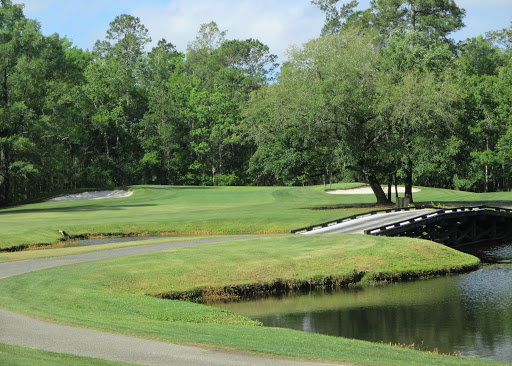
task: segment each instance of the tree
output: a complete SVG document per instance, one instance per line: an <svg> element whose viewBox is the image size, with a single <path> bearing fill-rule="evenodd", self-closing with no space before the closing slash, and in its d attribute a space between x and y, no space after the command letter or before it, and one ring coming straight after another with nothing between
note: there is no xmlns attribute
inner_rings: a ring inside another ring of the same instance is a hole
<svg viewBox="0 0 512 366"><path fill-rule="evenodd" d="M430 144L434 146L443 144L438 137L445 135L439 132L450 130L455 123L455 115L453 106L457 103L460 94L452 81L444 76L447 72L447 67L455 55L449 43L439 43L424 32L412 31L407 33L396 33L388 38L386 46L383 50L383 63L380 70L386 82L382 84L383 88L377 104L379 116L387 121L392 131L393 147L396 152L397 166L401 166L404 177L405 189L405 196L413 202L412 191L414 166L415 161L425 161L421 156L423 148L418 148L418 141L424 138L428 139Z"/></svg>
<svg viewBox="0 0 512 366"><path fill-rule="evenodd" d="M246 101L250 92L266 84L271 78L278 65L276 61L277 56L270 53L269 47L255 39L239 40L225 40L226 31L220 31L216 23L212 22L207 24L202 24L195 41L189 44L186 56L185 68L194 76L201 87L212 91L220 87L223 91L242 103Z"/></svg>
<svg viewBox="0 0 512 366"><path fill-rule="evenodd" d="M143 73L146 61L144 48L147 43L151 41L147 30L140 22L139 18L123 14L111 22L104 41L97 41L92 52L95 56L95 61L89 65L85 72L87 84L84 90L90 100L93 110L91 118L91 124L97 135L97 146L103 146L103 151L99 165L103 172L108 172L108 184L127 184L133 181L136 172L140 171L137 163L142 153L137 139L140 129L139 124L147 107L146 95L143 85Z"/></svg>
<svg viewBox="0 0 512 366"><path fill-rule="evenodd" d="M359 1L352 1L343 5L341 0L312 0L311 2L319 7L326 15L326 20L321 34L336 33L347 27L353 27L370 28L387 37L397 33L405 33L415 31L427 33L432 39L445 39L449 33L461 29L464 25L462 20L465 15L465 10L458 7L453 0L371 0L370 8L360 11L355 11Z"/></svg>
<svg viewBox="0 0 512 366"><path fill-rule="evenodd" d="M354 14L354 10L359 4L357 0L351 1L347 4L341 4L338 8L338 3L340 3L340 0L311 0L311 3L317 6L320 10L324 12L326 17L324 25L322 29L321 35L332 34L338 33L343 29L345 21L352 15Z"/></svg>
<svg viewBox="0 0 512 366"><path fill-rule="evenodd" d="M402 33L416 31L428 34L431 39L445 39L450 33L460 29L464 26L463 21L465 14L465 10L458 7L454 0L372 0L370 9L373 16L372 21L373 25L379 29L381 33L389 36L395 33Z"/></svg>
<svg viewBox="0 0 512 366"><path fill-rule="evenodd" d="M282 157L306 156L305 151L318 151L318 146L326 147L324 152L336 152L340 161L347 167L367 179L373 189L379 204L386 204L388 201L379 183L378 178L387 163L380 157L387 130L376 114L374 108L381 75L377 70L381 61L380 50L371 37L356 29L344 31L333 35L329 34L309 42L302 48L295 48L290 53L288 62L284 64L276 86L271 87L272 92L262 97L254 96L252 102L271 104L270 113L256 114L247 116L248 129L258 144L258 151L269 151L265 144L274 143L280 147ZM295 158L289 161L302 161ZM327 167L324 161L323 168Z"/></svg>
<svg viewBox="0 0 512 366"><path fill-rule="evenodd" d="M498 76L501 70L506 63L506 55L488 40L481 37L466 40L461 47L459 56L454 63L457 71L458 83L465 91L464 108L464 127L462 139L467 143L464 156L465 166L457 174L455 178L457 187L465 189L480 191L494 190L502 174L502 166L498 162L497 145L501 135L506 131L506 122L500 115L499 109L503 101L501 93L507 95L505 90L498 88Z"/></svg>
<svg viewBox="0 0 512 366"><path fill-rule="evenodd" d="M512 22L510 27L501 30L493 31L491 31L486 34L486 38L501 46L506 48L510 51L512 48Z"/></svg>
<svg viewBox="0 0 512 366"><path fill-rule="evenodd" d="M54 80L59 79L59 68L63 58L63 46L57 35L45 37L41 34L39 24L35 21L26 19L22 10L22 5L14 5L10 0L2 0L0 8L0 85L1 90L0 107L0 205L6 205L14 195L11 185L14 173L22 179L37 173L36 158L38 154L35 142L44 132L45 128L43 124L49 121L42 118L48 88Z"/></svg>
<svg viewBox="0 0 512 366"><path fill-rule="evenodd" d="M110 28L107 30L105 39L102 41L98 40L95 44L93 51L96 57L102 59L111 57L120 59L122 64L126 67L127 72L131 69L135 68L138 62L140 62L144 52L144 48L151 40L149 33L138 17L125 14L118 16L110 24Z"/></svg>

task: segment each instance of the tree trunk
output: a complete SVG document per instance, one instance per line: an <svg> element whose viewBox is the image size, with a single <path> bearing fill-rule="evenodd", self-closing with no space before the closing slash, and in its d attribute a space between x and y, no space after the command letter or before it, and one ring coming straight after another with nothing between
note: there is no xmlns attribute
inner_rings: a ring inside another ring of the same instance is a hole
<svg viewBox="0 0 512 366"><path fill-rule="evenodd" d="M404 181L405 185L405 197L410 199L409 203L413 203L412 187L413 183L412 174L412 162L409 158L407 165L404 169L405 175Z"/></svg>
<svg viewBox="0 0 512 366"><path fill-rule="evenodd" d="M410 20L410 30L413 31L416 29L416 5L414 0L412 1L410 1L410 10L409 14Z"/></svg>
<svg viewBox="0 0 512 366"><path fill-rule="evenodd" d="M395 193L395 197L397 200L399 196L398 193L398 185L397 174L397 170L395 170L394 175L394 179Z"/></svg>
<svg viewBox="0 0 512 366"><path fill-rule="evenodd" d="M388 201L390 201L391 203L392 197L392 175L389 175L388 180Z"/></svg>
<svg viewBox="0 0 512 366"><path fill-rule="evenodd" d="M377 179L374 175L370 175L367 177L370 185L375 195L377 200L377 204L382 205L387 205L392 203L387 199L387 198L382 188Z"/></svg>
<svg viewBox="0 0 512 366"><path fill-rule="evenodd" d="M9 202L8 197L10 182L9 169L8 152L6 146L1 146L0 149L0 206L7 206Z"/></svg>
<svg viewBox="0 0 512 366"><path fill-rule="evenodd" d="M3 140L3 143L0 147L0 207L8 205L8 195L10 187L9 164L9 158L8 149ZM8 100L7 77L7 70L5 67L2 71L2 108L8 108ZM6 129L0 132L0 138L4 138L9 136L9 131L6 127ZM4 2L2 0L2 5L5 6Z"/></svg>

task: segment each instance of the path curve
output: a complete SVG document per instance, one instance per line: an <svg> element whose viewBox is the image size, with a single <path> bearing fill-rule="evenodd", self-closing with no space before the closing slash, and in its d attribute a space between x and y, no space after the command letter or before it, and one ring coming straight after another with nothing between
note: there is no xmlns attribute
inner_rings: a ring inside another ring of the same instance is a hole
<svg viewBox="0 0 512 366"><path fill-rule="evenodd" d="M209 365L246 365L265 366L269 365L298 366L325 366L327 363L319 362L300 361L261 355L250 355L235 351L231 352L214 348L186 346L131 337L52 323L9 312L0 309L0 343L17 345L49 351L110 360L159 366L176 365L192 366ZM246 237L215 238L127 248L47 259L13 262L0 264L0 279L34 271L66 265L90 261L185 247L229 241L258 238L263 236L244 236Z"/></svg>

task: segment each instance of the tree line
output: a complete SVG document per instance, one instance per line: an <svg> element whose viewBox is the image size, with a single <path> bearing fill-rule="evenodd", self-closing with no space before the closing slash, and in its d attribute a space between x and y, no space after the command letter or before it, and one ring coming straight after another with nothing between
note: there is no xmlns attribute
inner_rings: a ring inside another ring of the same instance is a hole
<svg viewBox="0 0 512 366"><path fill-rule="evenodd" d="M92 51L82 50L58 35L44 36L37 21L25 18L22 6L7 0L0 0L0 205L14 204L56 190L141 184L209 185L213 168L219 185L307 185L342 181L365 181L371 185L380 204L391 199L380 186L405 183L407 195L412 196L411 184L476 191L509 190L512 185L512 123L510 116L512 93L512 27L456 43L448 35L463 27L464 11L451 0L373 0L369 9L356 11L357 1L312 0L325 15L325 23L319 37L289 50L288 59L279 67L276 56L258 39L232 40L213 22L201 25L196 37L183 53L163 38L150 50L151 36L139 18L124 14L112 21L104 39L97 41Z"/></svg>

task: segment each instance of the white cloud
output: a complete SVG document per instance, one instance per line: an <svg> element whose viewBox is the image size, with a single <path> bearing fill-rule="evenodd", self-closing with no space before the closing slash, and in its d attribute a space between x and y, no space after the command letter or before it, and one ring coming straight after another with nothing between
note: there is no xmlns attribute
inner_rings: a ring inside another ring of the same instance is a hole
<svg viewBox="0 0 512 366"><path fill-rule="evenodd" d="M188 43L194 40L201 24L215 21L221 30L228 30L226 38L231 39L240 39L255 38L268 45L271 52L277 54L282 61L286 50L290 45L305 42L319 35L323 22L323 14L311 4L309 0L264 0L256 1L242 0L238 1L226 0L197 0L193 1L181 0L174 0L163 6L138 6L133 11L133 15L139 16L150 32L154 41L163 38L176 45L179 50L185 51Z"/></svg>
<svg viewBox="0 0 512 366"><path fill-rule="evenodd" d="M465 8L473 8L478 7L483 8L506 7L510 7L512 6L512 2L509 0L456 0L456 4L460 7Z"/></svg>
<svg viewBox="0 0 512 366"><path fill-rule="evenodd" d="M97 39L102 38L111 21L118 15L125 13L140 17L143 23L148 28L155 44L162 37L176 45L180 51L185 51L188 43L194 40L201 24L215 21L221 30L228 30L227 39L238 39L255 38L268 45L272 53L277 54L282 63L287 49L294 44L301 44L319 35L324 21L323 13L307 0L138 0L13 0L26 3L25 12L28 17L38 19L41 23L45 34L56 32L62 35L68 35L79 47L91 49ZM488 31L508 27L512 18L512 0L455 0L458 5L467 10L466 28L452 35L456 40L483 34ZM359 0L359 9L369 8L370 0Z"/></svg>

